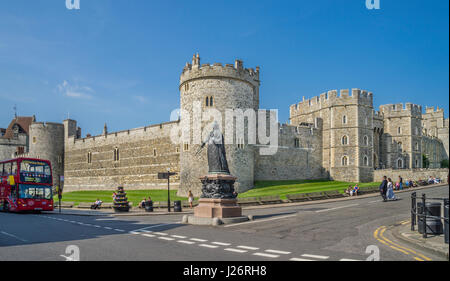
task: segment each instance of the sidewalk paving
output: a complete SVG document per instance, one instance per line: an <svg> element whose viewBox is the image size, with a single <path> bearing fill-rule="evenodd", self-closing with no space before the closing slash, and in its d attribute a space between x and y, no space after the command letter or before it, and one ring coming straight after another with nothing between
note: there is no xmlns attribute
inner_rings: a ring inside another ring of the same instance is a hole
<svg viewBox="0 0 450 281"><path fill-rule="evenodd" d="M449 244L444 243L444 235L436 235L436 236L428 234L428 238L423 238L421 234L417 231L418 227L416 226L414 231L411 230L411 226L410 221L409 223L403 224L395 225L391 230L392 235L403 242L422 249L426 251L430 251L439 256L448 260L449 258Z"/></svg>
<svg viewBox="0 0 450 281"><path fill-rule="evenodd" d="M170 213L166 210L156 210L153 212L146 212L142 210L131 209L129 212L117 213L110 209L91 210L72 208L61 208L61 213L59 212L59 208L55 208L55 210L50 212L41 212L46 214L65 215L88 216L141 216L164 215L174 215L189 214L194 212L190 209L186 209L181 212L174 212L173 209Z"/></svg>

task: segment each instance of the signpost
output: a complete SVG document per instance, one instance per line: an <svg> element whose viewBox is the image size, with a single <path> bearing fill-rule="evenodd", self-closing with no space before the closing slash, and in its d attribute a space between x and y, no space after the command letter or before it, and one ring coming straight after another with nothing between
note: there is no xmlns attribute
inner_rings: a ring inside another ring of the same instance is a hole
<svg viewBox="0 0 450 281"><path fill-rule="evenodd" d="M59 213L61 213L61 205L62 193L64 180L64 176L60 176L60 186L57 186L58 197L59 201Z"/></svg>
<svg viewBox="0 0 450 281"><path fill-rule="evenodd" d="M158 179L167 179L168 189L168 212L172 211L171 210L170 201L170 176L176 175L176 173L172 173L170 172L170 168L168 168L166 173L158 173Z"/></svg>

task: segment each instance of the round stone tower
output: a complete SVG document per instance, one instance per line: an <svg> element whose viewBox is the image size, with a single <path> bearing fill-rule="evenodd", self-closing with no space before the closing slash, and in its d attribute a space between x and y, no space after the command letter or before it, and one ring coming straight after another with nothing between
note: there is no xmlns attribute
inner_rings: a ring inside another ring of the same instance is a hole
<svg viewBox="0 0 450 281"><path fill-rule="evenodd" d="M64 143L64 128L63 124L46 122L48 123L38 122L33 122L30 127L30 139L29 156L32 157L51 161L53 173L53 184L60 186L60 176L63 175Z"/></svg>
<svg viewBox="0 0 450 281"><path fill-rule="evenodd" d="M179 195L185 195L191 189L195 196L201 195L201 184L199 177L208 174L207 153L207 146L197 155L202 141L206 138L212 128L212 124L214 120L218 121L225 138L225 147L230 173L237 178L235 188L238 192L242 192L253 187L254 179L254 143L248 141L248 127L253 126L257 133L256 123L259 106L259 67L252 69L244 69L242 61L236 60L234 65L230 64L223 65L219 63L201 65L199 54L193 56L192 63L186 63L180 78L180 87L181 125L190 137L185 139L180 143L180 182ZM244 125L244 137L236 136L236 121ZM246 116L252 112L256 115L254 121L249 118L236 118L234 114L239 114L240 109ZM218 115L219 119L211 118Z"/></svg>

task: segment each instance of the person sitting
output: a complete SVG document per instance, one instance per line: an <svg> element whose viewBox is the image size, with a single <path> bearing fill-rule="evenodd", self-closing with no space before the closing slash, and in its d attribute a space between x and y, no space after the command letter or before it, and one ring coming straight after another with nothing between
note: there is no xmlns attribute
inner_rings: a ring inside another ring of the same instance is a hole
<svg viewBox="0 0 450 281"><path fill-rule="evenodd" d="M345 190L345 194L347 194L349 196L353 196L353 188L350 184L349 187Z"/></svg>
<svg viewBox="0 0 450 281"><path fill-rule="evenodd" d="M91 209L99 209L101 206L103 202L99 199L97 199L95 203L91 206Z"/></svg>
<svg viewBox="0 0 450 281"><path fill-rule="evenodd" d="M434 181L435 184L439 184L441 182L440 178L435 178Z"/></svg>
<svg viewBox="0 0 450 281"><path fill-rule="evenodd" d="M430 177L429 175L428 184L434 184L434 180L431 175Z"/></svg>
<svg viewBox="0 0 450 281"><path fill-rule="evenodd" d="M356 184L353 190L353 194L356 196L358 196L359 189L358 184Z"/></svg>
<svg viewBox="0 0 450 281"><path fill-rule="evenodd" d="M398 182L395 183L395 188L393 189L397 190L400 190L400 183Z"/></svg>
<svg viewBox="0 0 450 281"><path fill-rule="evenodd" d="M139 208L145 208L146 198L143 198L139 205Z"/></svg>

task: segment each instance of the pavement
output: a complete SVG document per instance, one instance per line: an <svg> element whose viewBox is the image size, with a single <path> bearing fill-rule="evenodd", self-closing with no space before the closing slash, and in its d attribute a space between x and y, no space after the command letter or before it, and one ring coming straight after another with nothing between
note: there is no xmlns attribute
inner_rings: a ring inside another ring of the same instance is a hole
<svg viewBox="0 0 450 281"><path fill-rule="evenodd" d="M129 261L263 261L348 261L352 260L413 261L433 261L446 260L435 252L405 243L397 238L388 230L390 226L407 221L410 217L410 195L412 191L397 192L398 201L383 202L380 196L359 197L355 200L349 199L308 204L289 204L282 206L263 208L245 208L242 214L253 216L254 220L248 222L219 226L204 226L181 224L183 214L175 213L168 215L163 214L120 216L107 212L94 216L81 216L77 214L67 214L62 216L55 213L37 214L20 214L0 213L0 260L29 260L33 261L50 260L62 261L70 259L74 248L79 249L80 259L84 261L122 260ZM422 190L429 197L448 197L449 190L448 186L432 186Z"/></svg>

